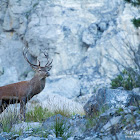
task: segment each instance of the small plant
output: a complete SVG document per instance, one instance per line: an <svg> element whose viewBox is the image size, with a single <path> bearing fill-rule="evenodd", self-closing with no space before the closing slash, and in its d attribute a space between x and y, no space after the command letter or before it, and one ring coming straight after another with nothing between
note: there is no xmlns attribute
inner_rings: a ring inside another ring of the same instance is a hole
<svg viewBox="0 0 140 140"><path fill-rule="evenodd" d="M126 70L122 70L124 71L116 77L117 78L112 79L111 84L111 88L116 89L114 88L122 87L127 90L132 90L132 89L140 86L138 81L140 77L140 76L136 78L138 79L136 81L135 75L131 73Z"/></svg>
<svg viewBox="0 0 140 140"><path fill-rule="evenodd" d="M121 122L124 126L123 127L127 125L128 123L125 118L122 118Z"/></svg>
<svg viewBox="0 0 140 140"><path fill-rule="evenodd" d="M61 120L59 117L56 117L55 119L55 123L53 127L54 127L54 132L57 138L58 137L62 137L64 140L68 138L69 136L70 138L70 132L68 132L70 127L71 126L67 124L67 121L62 118Z"/></svg>
<svg viewBox="0 0 140 140"><path fill-rule="evenodd" d="M140 110L138 110L137 113L140 114Z"/></svg>
<svg viewBox="0 0 140 140"><path fill-rule="evenodd" d="M26 114L26 121L28 122L32 121L37 122L41 122L45 120L45 119L54 115L55 114L47 110L49 109L46 108L41 107L43 106L38 105L34 108L35 109L27 113Z"/></svg>
<svg viewBox="0 0 140 140"><path fill-rule="evenodd" d="M105 105L106 106L104 106L100 109L101 110L95 113L90 117L87 118L87 121L86 128L91 128L97 124L97 120L98 120L100 115L104 113L109 107Z"/></svg>
<svg viewBox="0 0 140 140"><path fill-rule="evenodd" d="M44 108L40 105L36 105L34 109L29 112L26 113L26 121L28 122L32 121L37 122L41 122L45 120L45 119L54 115L61 114L62 116L69 117L72 115L68 110L62 109L57 109L52 112L47 110L49 109L45 108Z"/></svg>
<svg viewBox="0 0 140 140"><path fill-rule="evenodd" d="M54 127L55 129L54 128L56 136L57 137L59 137L60 136L61 138L64 133L65 131L64 121L59 119L60 118L56 118Z"/></svg>
<svg viewBox="0 0 140 140"><path fill-rule="evenodd" d="M69 111L64 109L58 109L54 111L54 114L61 114L61 115L66 117L70 117L71 115Z"/></svg>
<svg viewBox="0 0 140 140"><path fill-rule="evenodd" d="M87 119L86 128L94 128L92 127L96 125L96 119L94 118L89 118Z"/></svg>
<svg viewBox="0 0 140 140"><path fill-rule="evenodd" d="M23 135L23 129L21 127L17 132L15 131L14 133L19 135L19 136Z"/></svg>
<svg viewBox="0 0 140 140"><path fill-rule="evenodd" d="M123 112L125 110L121 107L119 107L117 111L115 112L120 115L122 111Z"/></svg>
<svg viewBox="0 0 140 140"><path fill-rule="evenodd" d="M140 18L136 19L135 17L133 20L132 18L132 22L136 28L140 27Z"/></svg>

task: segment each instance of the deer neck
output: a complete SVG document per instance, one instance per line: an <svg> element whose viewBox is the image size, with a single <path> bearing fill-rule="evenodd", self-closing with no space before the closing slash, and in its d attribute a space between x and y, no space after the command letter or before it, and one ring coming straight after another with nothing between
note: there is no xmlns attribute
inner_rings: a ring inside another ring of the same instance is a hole
<svg viewBox="0 0 140 140"><path fill-rule="evenodd" d="M39 93L44 89L45 85L45 78L41 78L37 75L35 73L35 76L30 80L31 90L31 96L33 96Z"/></svg>

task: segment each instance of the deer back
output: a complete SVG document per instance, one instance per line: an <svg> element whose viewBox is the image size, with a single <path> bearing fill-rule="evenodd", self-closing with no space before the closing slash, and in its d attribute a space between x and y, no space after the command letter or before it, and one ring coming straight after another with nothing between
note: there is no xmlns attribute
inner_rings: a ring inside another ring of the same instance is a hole
<svg viewBox="0 0 140 140"><path fill-rule="evenodd" d="M27 81L23 81L21 82L15 83L0 87L0 99L19 99L19 100L24 96L26 95L27 91L29 88L29 82Z"/></svg>

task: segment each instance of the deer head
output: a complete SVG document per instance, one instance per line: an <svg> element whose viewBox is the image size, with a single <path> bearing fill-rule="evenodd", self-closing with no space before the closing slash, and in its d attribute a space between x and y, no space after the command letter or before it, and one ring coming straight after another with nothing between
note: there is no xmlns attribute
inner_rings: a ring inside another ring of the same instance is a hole
<svg viewBox="0 0 140 140"><path fill-rule="evenodd" d="M49 71L51 70L52 66L53 65L51 65L53 60L49 61L48 58L48 54L45 54L44 52L45 58L46 56L47 62L46 64L43 68L40 64L40 62L37 58L38 64L39 65L32 64L27 58L27 54L28 50L26 50L26 52L24 47L23 54L23 55L25 59L30 65L32 69L36 72L36 76L37 75L41 78L39 79L45 78L49 76L50 76Z"/></svg>

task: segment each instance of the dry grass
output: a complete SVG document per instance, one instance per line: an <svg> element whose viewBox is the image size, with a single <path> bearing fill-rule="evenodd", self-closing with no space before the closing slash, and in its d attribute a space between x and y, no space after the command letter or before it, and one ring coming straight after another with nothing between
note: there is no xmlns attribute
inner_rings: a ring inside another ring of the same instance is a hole
<svg viewBox="0 0 140 140"><path fill-rule="evenodd" d="M15 107L14 109L9 107L10 108L7 108L1 115L0 113L0 118L1 130L5 132L10 132L11 129L13 125L20 122L20 115L17 108Z"/></svg>

